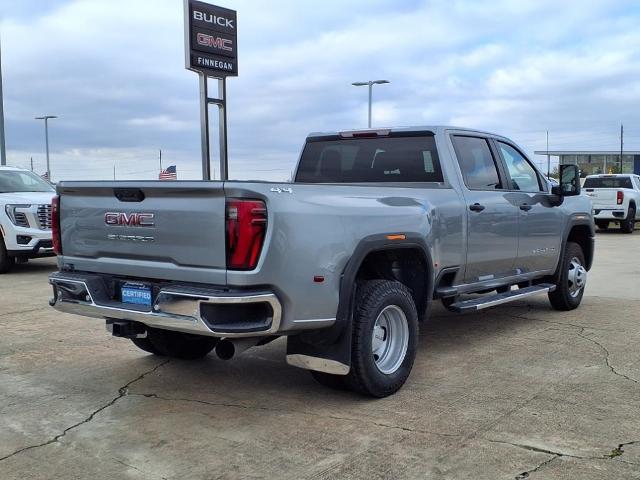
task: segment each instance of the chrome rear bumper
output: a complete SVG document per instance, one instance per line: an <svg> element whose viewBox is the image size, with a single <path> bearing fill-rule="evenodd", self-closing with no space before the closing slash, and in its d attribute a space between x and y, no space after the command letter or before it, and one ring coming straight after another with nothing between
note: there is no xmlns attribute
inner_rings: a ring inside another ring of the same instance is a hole
<svg viewBox="0 0 640 480"><path fill-rule="evenodd" d="M50 301L50 305L60 312L75 314L94 318L127 320L139 322L152 327L203 335L229 338L238 337L251 337L278 334L282 316L282 307L276 295L269 292L247 293L215 291L183 286L161 288L156 296L151 309L130 305L107 299L105 295L104 285L92 275L82 279L82 274L56 272L49 277L49 282L54 288L54 296ZM233 330L211 327L202 314L202 306L243 305L248 304L267 304L270 308L270 315L265 320L264 327L252 325L245 332L235 328Z"/></svg>

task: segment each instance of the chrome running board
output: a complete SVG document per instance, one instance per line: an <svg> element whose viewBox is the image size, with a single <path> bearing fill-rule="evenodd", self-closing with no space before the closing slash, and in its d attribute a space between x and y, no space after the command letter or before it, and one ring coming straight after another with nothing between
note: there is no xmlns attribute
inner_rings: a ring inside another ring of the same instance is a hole
<svg viewBox="0 0 640 480"><path fill-rule="evenodd" d="M540 284L528 287L494 295L478 297L474 299L457 302L450 305L449 309L460 313L480 310L518 300L539 294L553 292L556 287L554 284Z"/></svg>

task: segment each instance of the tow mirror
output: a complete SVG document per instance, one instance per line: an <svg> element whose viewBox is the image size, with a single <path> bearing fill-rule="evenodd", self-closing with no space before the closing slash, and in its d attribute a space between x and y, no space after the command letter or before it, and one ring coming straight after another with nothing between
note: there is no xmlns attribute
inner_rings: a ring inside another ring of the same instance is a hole
<svg viewBox="0 0 640 480"><path fill-rule="evenodd" d="M579 195L581 191L580 176L580 172L578 166L574 165L560 165L559 170L559 185L552 187L552 193L561 197L568 196L574 196Z"/></svg>

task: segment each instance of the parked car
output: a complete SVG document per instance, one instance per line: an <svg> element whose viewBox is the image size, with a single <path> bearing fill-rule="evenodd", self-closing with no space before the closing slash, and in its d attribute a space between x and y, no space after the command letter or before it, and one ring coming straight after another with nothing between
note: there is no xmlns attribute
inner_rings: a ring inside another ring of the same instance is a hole
<svg viewBox="0 0 640 480"><path fill-rule="evenodd" d="M595 224L601 229L607 230L612 222L618 225L624 233L633 233L635 226L635 221L640 218L640 181L640 176L631 174L588 175L583 186L585 195L592 200Z"/></svg>
<svg viewBox="0 0 640 480"><path fill-rule="evenodd" d="M54 245L58 253L59 271L49 277L54 290L51 305L60 311L104 319L114 335L127 338L146 352L182 358L200 358L214 349L225 360L249 347L287 336L287 363L310 370L320 383L378 397L393 394L406 382L417 352L419 319L427 319L431 302L439 298L452 310L463 313L546 293L554 309L569 310L580 305L594 253L594 233L590 202L580 194L579 172L575 166L562 166L560 185L552 188L518 146L505 137L474 130L439 127L312 133L307 139L292 183L224 181L130 182L60 182L53 205ZM463 295L472 293L482 294L469 300Z"/></svg>
<svg viewBox="0 0 640 480"><path fill-rule="evenodd" d="M25 262L30 259L55 255L52 246L51 223L51 200L55 193L55 188L39 176L27 170L13 167L0 167L0 229L2 234L0 238L0 273L7 273L16 262Z"/></svg>

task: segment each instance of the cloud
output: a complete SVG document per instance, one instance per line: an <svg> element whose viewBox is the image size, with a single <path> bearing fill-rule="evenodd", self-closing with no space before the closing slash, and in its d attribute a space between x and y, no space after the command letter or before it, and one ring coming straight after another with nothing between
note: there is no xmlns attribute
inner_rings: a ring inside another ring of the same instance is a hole
<svg viewBox="0 0 640 480"><path fill-rule="evenodd" d="M387 77L393 83L374 87L374 124L454 124L491 130L511 137L529 151L544 148L545 130L550 130L551 148L615 148L619 122L624 120L630 149L640 140L640 115L635 107L640 89L640 35L637 31L640 10L632 0L594 2L537 0L480 2L468 0L402 1L382 0L324 1L276 0L269 2L239 0L223 4L239 11L239 77L228 79L230 171L236 178L288 178L307 133L366 126L366 89L351 87L353 81ZM153 178L157 171L156 153L161 148L186 178L197 178L200 172L198 83L196 75L184 69L182 3L178 0L53 0L0 0L7 136L11 162L27 166L32 155L37 164L43 164L43 125L32 118L47 113L60 115L50 124L53 178L112 178L114 162L123 178Z"/></svg>

